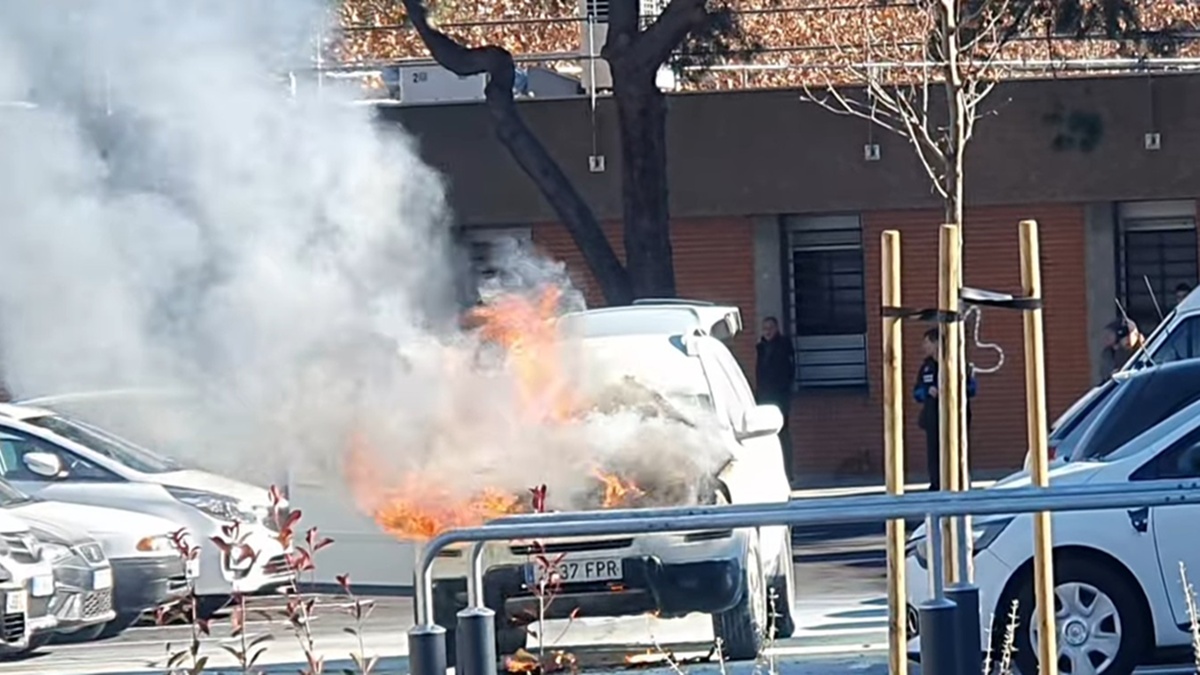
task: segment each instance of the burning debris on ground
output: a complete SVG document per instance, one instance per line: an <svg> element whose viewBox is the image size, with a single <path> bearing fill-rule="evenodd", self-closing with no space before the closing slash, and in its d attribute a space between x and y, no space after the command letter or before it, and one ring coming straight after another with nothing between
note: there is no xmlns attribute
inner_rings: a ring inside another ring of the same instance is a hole
<svg viewBox="0 0 1200 675"><path fill-rule="evenodd" d="M578 673L579 669L578 661L574 654L563 650L551 650L538 655L520 648L515 654L505 657L504 662L505 670L510 673L531 673L541 675L564 672Z"/></svg>
<svg viewBox="0 0 1200 675"><path fill-rule="evenodd" d="M528 485L547 484L544 509L554 511L684 505L704 502L713 490L713 478L731 457L708 426L707 410L671 398L629 373L607 373L597 382L587 381L586 346L560 334L558 324L563 290L553 284L528 293L507 292L472 310L465 339L445 343L431 353L432 359L441 359L449 386L431 396L443 396L420 427L403 429L398 448L387 437L364 428L353 433L345 454L345 476L363 511L371 515L384 530L401 539L426 540L447 529L480 525L499 517L537 511ZM478 402L485 390L493 399L486 404Z"/></svg>

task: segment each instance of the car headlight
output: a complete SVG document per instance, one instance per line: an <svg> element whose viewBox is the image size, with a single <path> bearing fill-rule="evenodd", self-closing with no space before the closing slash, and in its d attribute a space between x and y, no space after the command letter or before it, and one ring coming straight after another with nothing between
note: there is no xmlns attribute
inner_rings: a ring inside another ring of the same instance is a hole
<svg viewBox="0 0 1200 675"><path fill-rule="evenodd" d="M159 535L143 538L137 542L136 549L141 552L169 552L175 549L170 537Z"/></svg>
<svg viewBox="0 0 1200 675"><path fill-rule="evenodd" d="M243 507L237 500L219 494L187 489L168 487L167 490L176 500L189 505L219 520L246 522L253 522L257 519L252 511Z"/></svg>
<svg viewBox="0 0 1200 675"><path fill-rule="evenodd" d="M1008 526L1013 520L1015 516L1005 516L1003 517L994 517L981 520L973 520L972 525L973 554L977 554L990 546ZM910 538L906 545L906 555L915 556L918 563L922 568L927 568L927 534L916 534Z"/></svg>
<svg viewBox="0 0 1200 675"><path fill-rule="evenodd" d="M74 552L66 545L55 543L49 543L43 542L40 547L40 551L41 559L52 564L58 564L74 556Z"/></svg>

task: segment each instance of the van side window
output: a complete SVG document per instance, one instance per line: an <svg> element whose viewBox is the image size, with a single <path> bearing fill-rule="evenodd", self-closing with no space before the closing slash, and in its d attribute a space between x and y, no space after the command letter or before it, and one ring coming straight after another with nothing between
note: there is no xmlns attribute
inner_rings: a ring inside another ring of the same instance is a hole
<svg viewBox="0 0 1200 675"><path fill-rule="evenodd" d="M1142 481L1147 480L1182 479L1200 478L1200 428L1178 440L1157 456L1138 469L1131 475L1130 480Z"/></svg>

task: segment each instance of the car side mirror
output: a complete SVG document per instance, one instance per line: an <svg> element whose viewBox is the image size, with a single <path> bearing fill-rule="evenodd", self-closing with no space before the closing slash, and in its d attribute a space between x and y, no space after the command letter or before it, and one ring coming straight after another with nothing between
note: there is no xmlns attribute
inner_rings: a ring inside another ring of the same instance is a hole
<svg viewBox="0 0 1200 675"><path fill-rule="evenodd" d="M745 412L736 435L738 440L742 440L778 434L784 423L783 416L779 408L774 405L758 405Z"/></svg>
<svg viewBox="0 0 1200 675"><path fill-rule="evenodd" d="M65 468L59 456L53 453L41 452L33 452L23 455L23 461L26 468L35 475L45 478L61 478L65 473Z"/></svg>

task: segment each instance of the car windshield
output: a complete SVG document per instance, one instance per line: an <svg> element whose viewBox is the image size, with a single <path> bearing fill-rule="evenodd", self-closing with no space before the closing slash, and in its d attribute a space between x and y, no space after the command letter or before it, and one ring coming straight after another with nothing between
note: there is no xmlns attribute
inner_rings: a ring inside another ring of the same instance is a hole
<svg viewBox="0 0 1200 675"><path fill-rule="evenodd" d="M25 419L26 423L42 428L74 442L132 469L144 473L163 473L183 469L182 465L114 435L82 422L55 415L48 415Z"/></svg>
<svg viewBox="0 0 1200 675"><path fill-rule="evenodd" d="M7 508L36 501L36 499L20 491L3 479L0 479L0 508Z"/></svg>

